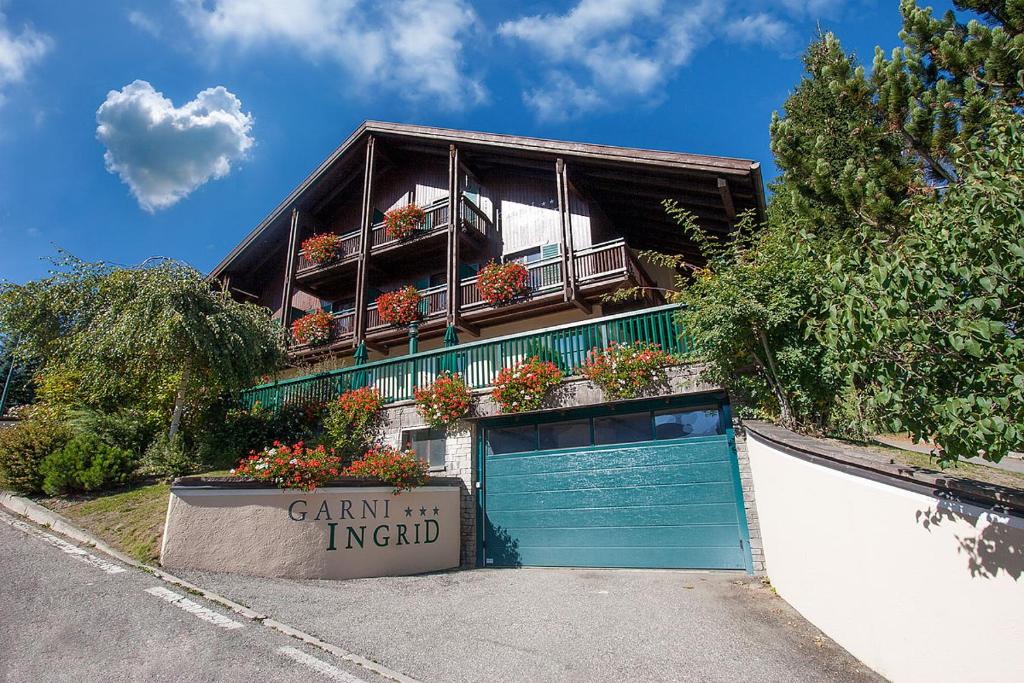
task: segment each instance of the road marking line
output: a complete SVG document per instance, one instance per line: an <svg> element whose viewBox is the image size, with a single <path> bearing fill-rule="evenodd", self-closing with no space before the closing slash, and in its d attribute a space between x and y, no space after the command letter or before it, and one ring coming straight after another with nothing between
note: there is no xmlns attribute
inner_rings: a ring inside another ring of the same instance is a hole
<svg viewBox="0 0 1024 683"><path fill-rule="evenodd" d="M68 554L78 560L91 565L111 575L126 572L125 568L92 555L85 550L54 535L39 530L23 522L10 518L6 515L1 515L2 520L9 525L25 533L36 537Z"/></svg>
<svg viewBox="0 0 1024 683"><path fill-rule="evenodd" d="M148 593L180 608L207 622L228 630L242 628L243 624L200 605L162 586L156 586L144 590Z"/></svg>
<svg viewBox="0 0 1024 683"><path fill-rule="evenodd" d="M279 653L320 673L334 680L344 683L366 683L365 680L352 675L332 665L302 651L294 647L288 646L283 646L278 649Z"/></svg>

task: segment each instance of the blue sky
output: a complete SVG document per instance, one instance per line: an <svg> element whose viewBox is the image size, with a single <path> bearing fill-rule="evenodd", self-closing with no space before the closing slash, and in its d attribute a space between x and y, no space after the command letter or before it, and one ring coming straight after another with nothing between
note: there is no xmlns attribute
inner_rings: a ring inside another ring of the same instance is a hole
<svg viewBox="0 0 1024 683"><path fill-rule="evenodd" d="M870 65L874 46L895 47L900 23L896 0L586 0L571 2L474 2L470 0L288 0L182 0L158 3L0 0L0 279L21 282L46 274L45 258L59 246L82 258L130 264L154 255L172 256L208 271L364 118L593 142L760 159L769 178L775 174L768 145L768 121L801 76L800 51L821 24Z"/></svg>

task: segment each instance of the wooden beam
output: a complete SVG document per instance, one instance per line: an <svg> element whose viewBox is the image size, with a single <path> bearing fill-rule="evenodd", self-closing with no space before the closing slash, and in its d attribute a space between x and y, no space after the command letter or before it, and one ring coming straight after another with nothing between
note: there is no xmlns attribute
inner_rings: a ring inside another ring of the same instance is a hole
<svg viewBox="0 0 1024 683"><path fill-rule="evenodd" d="M717 178L717 185L721 195L722 203L727 217L730 221L734 221L736 217L736 212L728 182L723 178Z"/></svg>
<svg viewBox="0 0 1024 683"><path fill-rule="evenodd" d="M449 195L448 200L449 214L447 240L446 267L447 305L446 317L448 326L458 326L460 315L461 284L458 276L460 243L458 228L459 224L459 152L455 145L449 145L449 154L448 183Z"/></svg>
<svg viewBox="0 0 1024 683"><path fill-rule="evenodd" d="M357 267L355 301L355 326L353 340L354 347L365 340L365 331L367 311L366 300L366 283L370 245L370 230L372 218L372 183L374 171L375 139L371 134L367 140L362 198L361 217L360 253Z"/></svg>
<svg viewBox="0 0 1024 683"><path fill-rule="evenodd" d="M357 167L351 170L337 185L328 195L314 206L311 213L318 214L345 189L361 174L361 170Z"/></svg>
<svg viewBox="0 0 1024 683"><path fill-rule="evenodd" d="M457 325L457 329L465 332L475 337L480 337L480 327L467 321L460 316L459 321Z"/></svg>
<svg viewBox="0 0 1024 683"><path fill-rule="evenodd" d="M290 322L292 283L294 272L294 264L296 249L298 214L298 210L293 207L291 215L291 219L288 244L286 254L285 270L282 297L281 323L283 328L287 329Z"/></svg>
<svg viewBox="0 0 1024 683"><path fill-rule="evenodd" d="M559 238L561 261L561 271L563 286L563 297L565 302L571 302L574 297L574 291L570 266L573 261L573 255L570 250L567 232L572 229L567 227L569 220L567 214L569 210L565 189L566 177L564 172L565 166L563 159L557 158L555 164L556 187L560 227Z"/></svg>

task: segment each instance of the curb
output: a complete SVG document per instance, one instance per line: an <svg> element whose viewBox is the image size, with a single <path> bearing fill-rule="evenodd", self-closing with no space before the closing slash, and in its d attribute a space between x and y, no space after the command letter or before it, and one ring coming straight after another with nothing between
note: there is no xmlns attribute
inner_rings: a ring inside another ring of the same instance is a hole
<svg viewBox="0 0 1024 683"><path fill-rule="evenodd" d="M344 660L360 666L381 676L402 683L421 683L415 679L393 670L366 658L343 649L293 627L272 619L267 615L255 611L218 594L202 588L162 570L140 562L116 550L95 536L73 525L64 517L26 498L14 495L6 491L0 491L0 507L85 545L91 546L127 565L152 575L156 578L217 604L247 619L270 629L299 640Z"/></svg>

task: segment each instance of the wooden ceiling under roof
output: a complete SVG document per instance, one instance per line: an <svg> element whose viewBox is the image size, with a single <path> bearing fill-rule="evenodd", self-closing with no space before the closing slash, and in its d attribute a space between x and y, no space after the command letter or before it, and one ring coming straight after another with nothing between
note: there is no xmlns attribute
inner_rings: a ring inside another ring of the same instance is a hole
<svg viewBox="0 0 1024 683"><path fill-rule="evenodd" d="M763 217L764 197L759 164L749 160L558 141L390 123L365 122L265 219L210 273L213 278L231 272L242 274L284 247L292 207L315 213L346 191L358 191L363 172L366 139L372 134L379 142L375 148L376 172L382 172L408 154L447 156L450 143L459 146L461 162L483 181L488 174L505 170L555 179L555 158L562 158L567 165L570 183L588 201L596 203L632 247L684 254L690 260L699 264L702 260L696 248L664 210L661 201L672 198L695 215L703 229L722 237L731 231L738 215L750 209Z"/></svg>

